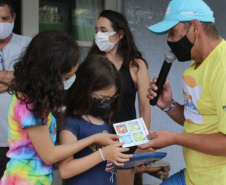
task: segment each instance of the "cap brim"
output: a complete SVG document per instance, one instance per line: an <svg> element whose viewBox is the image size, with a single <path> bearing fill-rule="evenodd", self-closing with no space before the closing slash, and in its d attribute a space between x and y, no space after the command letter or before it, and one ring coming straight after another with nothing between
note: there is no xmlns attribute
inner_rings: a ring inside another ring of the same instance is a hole
<svg viewBox="0 0 226 185"><path fill-rule="evenodd" d="M148 27L148 29L152 32L156 34L166 34L169 29L170 29L179 23L179 21L169 21L163 20L163 21Z"/></svg>

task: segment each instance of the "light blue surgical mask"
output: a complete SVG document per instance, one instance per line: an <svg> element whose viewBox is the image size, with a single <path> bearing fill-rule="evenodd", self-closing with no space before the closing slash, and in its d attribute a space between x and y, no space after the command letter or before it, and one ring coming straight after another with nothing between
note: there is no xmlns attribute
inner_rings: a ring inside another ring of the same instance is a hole
<svg viewBox="0 0 226 185"><path fill-rule="evenodd" d="M67 80L63 81L64 85L64 89L66 90L70 88L73 83L74 83L76 79L76 75L75 75L71 77Z"/></svg>
<svg viewBox="0 0 226 185"><path fill-rule="evenodd" d="M3 40L9 37L12 32L12 31L14 27L14 22L10 23L6 23L0 22L0 40Z"/></svg>

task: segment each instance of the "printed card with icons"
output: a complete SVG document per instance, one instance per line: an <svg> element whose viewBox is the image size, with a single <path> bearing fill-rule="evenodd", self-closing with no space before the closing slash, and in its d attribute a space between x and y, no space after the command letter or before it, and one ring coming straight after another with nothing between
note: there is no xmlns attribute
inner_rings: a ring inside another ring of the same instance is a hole
<svg viewBox="0 0 226 185"><path fill-rule="evenodd" d="M146 137L149 133L146 126L144 121L143 118L139 118L137 119L131 120L114 124L114 128L116 132L116 134L120 136L120 139L118 139L122 142L124 142L123 148L128 147L134 146L146 143L149 141Z"/></svg>

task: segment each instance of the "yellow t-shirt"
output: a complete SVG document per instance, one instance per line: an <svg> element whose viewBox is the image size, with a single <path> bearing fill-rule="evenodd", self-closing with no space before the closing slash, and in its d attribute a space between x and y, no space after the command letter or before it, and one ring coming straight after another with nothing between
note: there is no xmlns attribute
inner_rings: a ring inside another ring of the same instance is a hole
<svg viewBox="0 0 226 185"><path fill-rule="evenodd" d="M185 118L184 129L183 133L203 134L222 133L226 134L226 44L224 39L209 55L196 70L194 61L189 68L183 73L183 78L184 82L183 86L184 100L184 114ZM187 167L185 171L185 179L187 185L226 185L226 157L205 154L185 147L183 149L184 157Z"/></svg>

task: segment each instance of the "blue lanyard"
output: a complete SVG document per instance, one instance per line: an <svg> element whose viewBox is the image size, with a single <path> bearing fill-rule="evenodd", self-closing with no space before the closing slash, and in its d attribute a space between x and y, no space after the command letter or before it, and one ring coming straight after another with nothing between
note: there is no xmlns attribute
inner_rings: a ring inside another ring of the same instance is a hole
<svg viewBox="0 0 226 185"><path fill-rule="evenodd" d="M2 70L5 70L4 64L3 55L2 51L0 49L0 68L1 66Z"/></svg>

